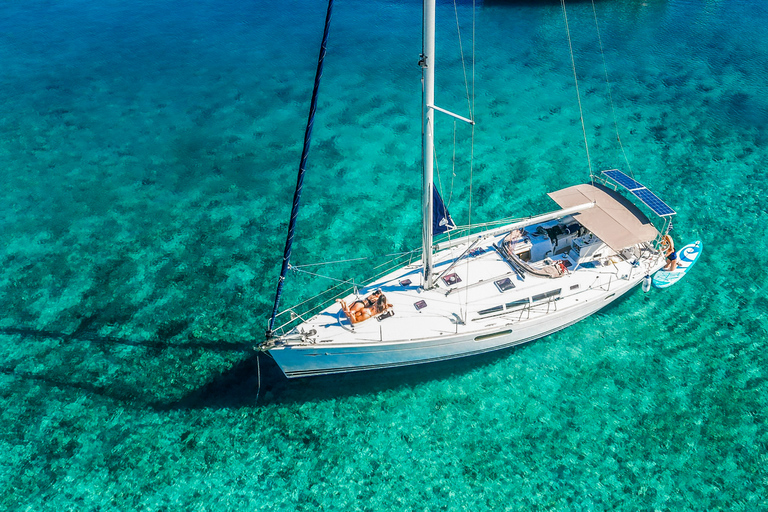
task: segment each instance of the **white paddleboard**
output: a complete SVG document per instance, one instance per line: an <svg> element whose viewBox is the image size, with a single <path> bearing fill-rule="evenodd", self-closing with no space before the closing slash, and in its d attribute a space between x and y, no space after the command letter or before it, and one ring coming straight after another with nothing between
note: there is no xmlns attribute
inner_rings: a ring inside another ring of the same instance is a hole
<svg viewBox="0 0 768 512"><path fill-rule="evenodd" d="M657 288L666 288L673 285L683 278L686 274L693 266L699 257L701 253L703 245L701 241L697 241L687 245L677 251L678 261L678 265L674 271L659 270L653 277L653 286Z"/></svg>

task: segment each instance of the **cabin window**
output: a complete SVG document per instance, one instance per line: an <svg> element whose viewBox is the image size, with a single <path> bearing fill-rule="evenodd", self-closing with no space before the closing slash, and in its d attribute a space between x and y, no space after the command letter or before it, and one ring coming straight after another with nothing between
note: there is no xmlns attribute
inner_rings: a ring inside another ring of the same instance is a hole
<svg viewBox="0 0 768 512"><path fill-rule="evenodd" d="M523 299L521 300L517 300L506 304L506 308L509 310L510 309L515 309L520 307L521 306L526 306L530 303L528 299Z"/></svg>
<svg viewBox="0 0 768 512"><path fill-rule="evenodd" d="M570 286L570 290L573 291L579 289L579 285L578 284Z"/></svg>
<svg viewBox="0 0 768 512"><path fill-rule="evenodd" d="M530 304L529 299L516 300L508 303L504 305L501 305L479 311L478 314L481 317L486 317L486 319L489 315L498 316L505 311L510 312L524 308ZM476 318L472 320L480 320L484 318Z"/></svg>
<svg viewBox="0 0 768 512"><path fill-rule="evenodd" d="M557 290L553 290L541 294L535 295L532 297L532 301L535 302L545 300L558 295L561 293L561 289L555 289Z"/></svg>
<svg viewBox="0 0 768 512"><path fill-rule="evenodd" d="M494 307L479 311L478 315L485 315L489 314L503 311L504 306L503 305L499 305L499 306Z"/></svg>

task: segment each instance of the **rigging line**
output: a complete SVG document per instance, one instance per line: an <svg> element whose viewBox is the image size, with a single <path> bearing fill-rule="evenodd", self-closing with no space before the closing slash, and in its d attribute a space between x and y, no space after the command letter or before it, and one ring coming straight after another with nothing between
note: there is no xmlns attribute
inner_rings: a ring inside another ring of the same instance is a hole
<svg viewBox="0 0 768 512"><path fill-rule="evenodd" d="M294 312L302 306L309 302L313 301L326 294L342 286L347 283L342 282L336 284L328 289L313 296L279 313L278 316L282 315L289 312ZM323 307L331 302L334 297L340 297L343 295L348 293L348 290L352 290L356 288L356 286L352 286L346 288L339 292L337 292L329 299L325 299L319 304L304 311L303 314L307 315ZM290 320L282 325L281 327L286 325L294 320Z"/></svg>
<svg viewBox="0 0 768 512"><path fill-rule="evenodd" d="M470 96L468 79L463 48L460 28L457 5L456 0L454 0L454 8L457 30L460 51L464 78L465 88L467 96L468 105L469 113L469 118L473 120L473 106L470 100Z"/></svg>
<svg viewBox="0 0 768 512"><path fill-rule="evenodd" d="M434 137L432 142L433 154L434 157L433 161L434 167L434 172L437 176L437 182L438 190L442 197L442 184L441 177L439 169L437 151L437 147L434 142ZM433 185L434 187L434 180Z"/></svg>
<svg viewBox="0 0 768 512"><path fill-rule="evenodd" d="M292 307L280 312L277 316L279 317L290 311L300 318L302 316L295 312L302 306L346 284L345 282L340 282L326 290L308 298L300 303L293 305ZM335 294L329 299L324 299L321 303L309 308L301 313L306 316L315 311L326 306L326 304L330 304L334 297L340 297L348 293L349 290L352 290L358 288L355 286L350 286ZM281 329L295 320L295 318L284 323L274 330L276 331Z"/></svg>
<svg viewBox="0 0 768 512"><path fill-rule="evenodd" d="M421 250L419 249L413 249L413 250L395 253L389 253L384 255L384 256L389 257L395 257L395 258L416 253L417 252Z"/></svg>
<svg viewBox="0 0 768 512"><path fill-rule="evenodd" d="M318 277L334 281L341 283L350 283L356 285L355 281L353 279L343 280L324 275L311 272L298 268L291 266L290 268L296 272L307 274L316 277Z"/></svg>
<svg viewBox="0 0 768 512"><path fill-rule="evenodd" d="M579 109L582 129L584 137L585 146L589 169L590 178L593 183L596 177L593 173L586 132L583 111L578 84L577 74L576 73L575 62L567 15L565 3L565 0L561 0L561 5L564 17L571 61Z"/></svg>
<svg viewBox="0 0 768 512"><path fill-rule="evenodd" d="M476 0L473 0L472 5L472 94L470 110L472 118L474 122L475 93L475 71L476 15ZM474 149L475 123L472 123L471 128L470 159L470 184L469 195L468 218L468 236L472 234L472 224L471 220L472 216L473 184L474 160ZM469 292L465 289L464 302L464 307L461 309L461 300L459 300L461 321L466 323L467 319ZM466 267L467 280L469 281L469 261L467 258Z"/></svg>
<svg viewBox="0 0 768 512"><path fill-rule="evenodd" d="M289 311L296 309L313 300L332 291L347 283L342 281L327 289L295 305L290 308L280 312L277 316L280 316ZM309 310L318 309L316 307Z"/></svg>
<svg viewBox="0 0 768 512"><path fill-rule="evenodd" d="M354 280L344 280L334 279L327 276L321 276L338 282L329 288L308 298L301 302L293 305L292 307L277 313L276 318L281 316L286 313L297 309L309 302L329 293L346 284L350 284L354 287L355 285ZM390 270L397 268L396 260L400 257L418 252L418 249L406 252L386 255L387 256L397 256L391 260L378 265L373 268L378 269L386 265L393 265L389 268L374 277L383 275ZM305 314L318 309L325 304L325 302L307 310ZM347 292L346 289L341 292L337 292L336 298ZM309 272L298 269L295 271L310 274ZM326 304L329 301L326 298ZM282 327L288 324L283 324Z"/></svg>
<svg viewBox="0 0 768 512"><path fill-rule="evenodd" d="M299 265L289 265L291 269L299 269L304 267L313 266L319 266L335 264L348 262L365 260L370 259L367 257L360 257L362 258L357 258L340 260L330 261L331 262L314 263Z"/></svg>
<svg viewBox="0 0 768 512"><path fill-rule="evenodd" d="M456 174L456 130L457 124L455 119L453 125L453 144L452 167L452 174L450 190L450 194L448 200L446 204L447 209L451 204L452 197L453 193Z"/></svg>
<svg viewBox="0 0 768 512"><path fill-rule="evenodd" d="M377 270L388 265L400 265L400 263L397 263L398 259L403 256L410 254L412 254L417 251L410 251L410 252L399 255L392 259L379 264L373 267L373 270ZM398 268L396 267L390 267L393 268Z"/></svg>
<svg viewBox="0 0 768 512"><path fill-rule="evenodd" d="M300 269L305 267L329 265L348 262L368 260L372 258L369 257L362 257L358 258L355 258L314 263L298 265L293 265L289 264L289 269ZM398 257L416 252L416 250L394 253L385 254L384 256L389 257Z"/></svg>
<svg viewBox="0 0 768 512"><path fill-rule="evenodd" d="M339 282L326 290L306 299L302 302L297 304L290 308L279 313L278 317L288 312L293 312L301 306L318 298L346 284L352 284L353 286L345 289L335 294L334 297L340 297L352 289L358 289L353 280L343 281L337 279L329 278ZM366 282L373 281L401 267L395 260L391 260L376 267L378 269L385 265L391 265L378 273L373 275L373 277L365 279ZM330 299L326 299L322 302L310 308L303 312L305 316L324 307L334 299ZM291 320L274 329L277 331L290 324L293 320ZM328 277L321 275L317 277ZM301 272L310 274L308 272L302 271Z"/></svg>
<svg viewBox="0 0 768 512"><path fill-rule="evenodd" d="M306 128L303 148L299 168L289 223L280 275L277 286L272 314L268 323L266 334L267 339L273 336L272 328L278 311L284 283L290 263L293 240L306 167L311 141L311 136L317 104L318 91L323 72L323 67L326 51L332 12L333 0L329 0L326 16L323 36L320 49Z"/></svg>
<svg viewBox="0 0 768 512"><path fill-rule="evenodd" d="M469 222L469 235L471 235L472 231L471 217L472 209L473 179L474 161L474 147L475 125L472 125L471 130L471 143L470 166L470 199L468 220ZM465 316L462 321L466 323L466 316L468 309L468 300L469 294L467 290L464 299L464 310L460 313ZM466 260L466 270L467 280L469 283L469 259Z"/></svg>
<svg viewBox="0 0 768 512"><path fill-rule="evenodd" d="M630 175L634 178L633 170L629 161L619 133L618 124L614 104L612 98L612 94L611 87L608 75L607 67L599 26L594 0L592 0L592 7L599 44L604 69L604 73L606 81L608 95L612 113L617 140L630 173Z"/></svg>
<svg viewBox="0 0 768 512"><path fill-rule="evenodd" d="M337 279L322 275L314 274L319 277L323 277L338 282L335 285L297 304L290 308L279 313L277 316L280 316L285 313L301 306L346 284L356 285L353 279L343 280ZM420 251L420 250L413 250L408 252L386 255L389 256L397 256L391 260L381 263L373 268L376 269L389 265L391 266L378 274L374 275L374 279L383 275L389 271L398 268L397 258ZM313 273L296 268L296 272L301 272L307 274L311 274ZM319 306L308 310L311 311L318 308ZM296 267L291 266L291 270ZM368 279L365 280L367 283Z"/></svg>

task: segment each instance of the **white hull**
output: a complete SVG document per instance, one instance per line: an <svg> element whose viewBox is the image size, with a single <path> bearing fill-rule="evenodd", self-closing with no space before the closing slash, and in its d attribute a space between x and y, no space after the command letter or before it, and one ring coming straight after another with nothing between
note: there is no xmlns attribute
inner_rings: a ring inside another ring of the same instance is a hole
<svg viewBox="0 0 768 512"><path fill-rule="evenodd" d="M268 351L288 378L387 368L434 362L486 353L530 342L563 329L589 316L617 299L636 285L642 283L642 276L621 288L617 287L610 298L596 299L590 304L557 313L552 313L541 319L516 324L511 323L471 334L367 346L351 346L341 347L310 345L285 347ZM476 337L489 336L478 341Z"/></svg>
<svg viewBox="0 0 768 512"><path fill-rule="evenodd" d="M653 273L664 264L663 257L649 250L635 266L615 255L603 266L593 268L574 263L574 270L554 279L529 275L524 279L511 272L510 265L492 246L501 243L503 235L489 238L483 245L484 253L459 263L449 270L458 274L462 280L458 286L447 286L439 279L437 289L425 291L416 286L404 287L399 283L407 278L418 279L418 267L404 267L361 290L361 295L380 288L394 306L395 316L379 321L371 319L352 326L338 305L331 306L265 347L288 378L386 368L433 362L485 353L532 341L572 325L608 305L642 282L645 275ZM537 302L530 300L528 306L498 313L482 314L496 305L533 297L554 289L562 291L555 297ZM448 267L466 247L459 246L453 251L442 251L436 255L436 273ZM512 290L502 292L495 283L496 277L513 276L516 285ZM413 305L423 299L429 306L419 311Z"/></svg>

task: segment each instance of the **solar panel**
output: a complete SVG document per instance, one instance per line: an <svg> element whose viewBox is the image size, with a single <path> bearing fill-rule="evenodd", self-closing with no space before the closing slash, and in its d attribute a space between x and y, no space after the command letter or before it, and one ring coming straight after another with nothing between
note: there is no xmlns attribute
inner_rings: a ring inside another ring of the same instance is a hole
<svg viewBox="0 0 768 512"><path fill-rule="evenodd" d="M645 188L644 186L621 171L619 170L610 170L606 171L603 171L603 174L615 181L620 185L630 191L633 191L638 189Z"/></svg>
<svg viewBox="0 0 768 512"><path fill-rule="evenodd" d="M660 216L664 216L675 215L675 211L667 205L654 194L644 186L621 171L615 169L611 170L603 171L603 174L625 188L630 192L637 197L653 211Z"/></svg>
<svg viewBox="0 0 768 512"><path fill-rule="evenodd" d="M665 216L674 215L676 212L661 200L647 188L640 188L642 189L630 191L659 216Z"/></svg>

